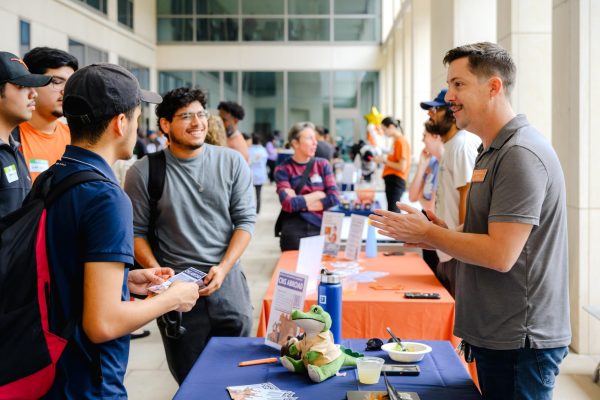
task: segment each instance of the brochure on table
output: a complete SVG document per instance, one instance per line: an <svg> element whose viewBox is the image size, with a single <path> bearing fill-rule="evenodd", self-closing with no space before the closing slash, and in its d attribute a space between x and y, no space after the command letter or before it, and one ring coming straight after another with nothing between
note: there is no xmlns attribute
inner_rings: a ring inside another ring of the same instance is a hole
<svg viewBox="0 0 600 400"><path fill-rule="evenodd" d="M332 212L327 211L323 213L323 218L321 228L321 235L324 235L325 239L324 249L323 253L334 257L338 255L341 242L341 235L344 217L344 213Z"/></svg>
<svg viewBox="0 0 600 400"><path fill-rule="evenodd" d="M322 260L325 238L324 236L320 235L300 239L299 254L296 268L296 272L308 276L307 294L315 293L320 279L320 272L322 268Z"/></svg>
<svg viewBox="0 0 600 400"><path fill-rule="evenodd" d="M268 322L265 342L268 346L280 349L282 345L286 343L288 336L296 336L300 333L299 329L291 319L291 311L294 309L303 309L308 279L306 275L281 270L278 275Z"/></svg>
<svg viewBox="0 0 600 400"><path fill-rule="evenodd" d="M357 260L360 253L361 246L362 242L362 235L366 221L367 221L368 217L352 214L351 219L350 228L345 250L345 258L352 260Z"/></svg>
<svg viewBox="0 0 600 400"><path fill-rule="evenodd" d="M227 387L227 390L232 400L274 400L278 399L285 400L296 400L298 398L293 391L285 391L280 389L269 381L264 383Z"/></svg>

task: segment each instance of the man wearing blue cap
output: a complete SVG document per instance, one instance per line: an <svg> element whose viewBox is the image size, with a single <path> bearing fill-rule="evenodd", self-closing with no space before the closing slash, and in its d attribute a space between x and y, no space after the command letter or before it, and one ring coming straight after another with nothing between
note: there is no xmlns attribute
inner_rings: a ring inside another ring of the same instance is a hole
<svg viewBox="0 0 600 400"><path fill-rule="evenodd" d="M30 120L35 109L35 100L37 93L34 88L44 86L50 83L51 77L42 75L31 74L23 61L14 54L6 52L0 52L0 193L0 218L20 207L31 187L31 180L25 160L22 154L18 149L21 145L12 138L11 132L18 124Z"/></svg>
<svg viewBox="0 0 600 400"><path fill-rule="evenodd" d="M57 364L55 381L46 399L127 399L127 394L123 382L128 360L130 333L157 317L172 310L189 311L199 297L199 287L193 283L176 282L161 294L143 301L129 302L129 293L146 294L150 283L157 284L174 273L170 268L162 268L128 271L133 262L133 216L131 202L119 185L111 166L116 160L132 158L142 101L158 104L163 100L158 94L142 90L136 78L123 67L110 64L93 64L77 71L68 80L64 89L63 111L71 131L71 141L62 158L39 177L34 186L51 174L51 185L55 186L74 173L81 171L94 171L106 179L78 184L62 195L49 207L47 215L47 245L49 266L53 274L53 290L59 293L60 301L51 302L50 327L53 332L61 332L70 322L75 324L71 337Z"/></svg>
<svg viewBox="0 0 600 400"><path fill-rule="evenodd" d="M452 230L464 222L466 211L467 195L477 154L477 149L481 142L477 136L465 130L459 130L456 125L454 117L444 98L448 90L444 87L432 101L420 103L421 108L428 111L429 119L426 123L427 131L440 135L444 144L444 152L440 163L438 187L436 197L436 214L445 221ZM436 276L454 298L455 293L456 271L456 260L438 249L437 252L439 262L436 268Z"/></svg>

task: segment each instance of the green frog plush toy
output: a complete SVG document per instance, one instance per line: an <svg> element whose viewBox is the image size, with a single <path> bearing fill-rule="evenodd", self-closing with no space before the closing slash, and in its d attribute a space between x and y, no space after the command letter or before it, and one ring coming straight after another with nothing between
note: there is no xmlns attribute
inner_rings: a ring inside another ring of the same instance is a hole
<svg viewBox="0 0 600 400"><path fill-rule="evenodd" d="M335 345L332 334L330 330L332 321L330 315L319 306L313 305L307 313L300 310L292 310L291 317L294 323L304 330L304 336L301 340L292 337L284 347L286 354L280 358L281 364L290 371L298 373L307 373L313 382L319 383L333 376L343 367L356 367L356 359L363 354L355 353L348 349Z"/></svg>

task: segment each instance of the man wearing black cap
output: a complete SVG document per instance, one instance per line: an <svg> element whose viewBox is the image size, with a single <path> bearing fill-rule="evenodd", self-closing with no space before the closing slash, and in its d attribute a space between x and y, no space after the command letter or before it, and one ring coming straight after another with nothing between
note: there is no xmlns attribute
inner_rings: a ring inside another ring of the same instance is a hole
<svg viewBox="0 0 600 400"><path fill-rule="evenodd" d="M65 86L63 110L71 130L71 142L61 159L47 171L52 174L52 185L56 185L69 175L79 171L93 170L108 180L83 183L71 189L60 197L50 206L47 216L47 239L48 259L53 278L53 290L59 293L60 301L51 302L50 327L53 332L61 332L69 321L75 321L74 331L57 365L55 382L45 398L56 399L71 399L128 398L123 381L128 359L129 334L155 318L171 310L188 311L193 307L199 295L197 285L193 283L176 283L163 293L145 301L129 302L129 293L146 294L149 283L156 283L173 274L171 268L162 268L128 271L128 267L133 264L133 219L131 202L120 186L110 166L117 160L131 158L136 139L137 121L141 112L140 101L160 103L162 99L159 95L141 90L135 76L120 66L108 64L94 64L79 70L70 77ZM35 184L46 176L41 174Z"/></svg>
<svg viewBox="0 0 600 400"><path fill-rule="evenodd" d="M0 52L0 186L0 218L20 207L31 187L31 179L23 156L18 150L20 144L12 138L11 132L18 124L30 120L35 106L35 100L37 93L34 88L44 86L50 83L51 77L41 75L31 74L22 60L15 55L7 52Z"/></svg>
<svg viewBox="0 0 600 400"><path fill-rule="evenodd" d="M421 108L428 111L429 119L426 123L426 129L435 134L440 135L444 144L444 151L440 165L438 187L435 211L448 225L452 230L464 222L466 212L467 196L478 147L482 141L476 136L465 130L459 130L456 125L454 117L444 98L448 90L444 87L434 100L420 103ZM436 276L454 298L455 293L456 271L456 260L439 250L437 252L439 260L436 270Z"/></svg>

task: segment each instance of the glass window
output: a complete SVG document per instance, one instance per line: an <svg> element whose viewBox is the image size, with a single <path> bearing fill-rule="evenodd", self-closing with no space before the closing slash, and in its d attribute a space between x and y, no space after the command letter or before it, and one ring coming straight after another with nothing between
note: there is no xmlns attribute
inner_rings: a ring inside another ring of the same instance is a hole
<svg viewBox="0 0 600 400"><path fill-rule="evenodd" d="M358 90L357 79L357 72L342 71L344 72L334 72L334 83L333 106L336 108L357 108L357 94Z"/></svg>
<svg viewBox="0 0 600 400"><path fill-rule="evenodd" d="M90 64L104 62L108 62L108 54L107 52L97 48L69 39L69 48L68 52L77 58L79 63L80 68Z"/></svg>
<svg viewBox="0 0 600 400"><path fill-rule="evenodd" d="M360 106L361 116L369 113L372 106L379 104L379 73L374 71L370 71L368 72L360 72L358 77L360 84ZM366 132L366 120L361 117L361 132Z"/></svg>
<svg viewBox="0 0 600 400"><path fill-rule="evenodd" d="M244 132L271 133L274 129L282 130L283 125L284 111L283 106L284 102L283 95L283 72L242 72L242 105L245 110L246 115L239 128Z"/></svg>
<svg viewBox="0 0 600 400"><path fill-rule="evenodd" d="M238 0L197 0L196 7L196 13L200 15L223 15L238 14Z"/></svg>
<svg viewBox="0 0 600 400"><path fill-rule="evenodd" d="M31 39L30 30L30 23L22 20L20 22L20 53L21 57L25 55L30 49L30 43Z"/></svg>
<svg viewBox="0 0 600 400"><path fill-rule="evenodd" d="M377 37L376 27L376 23L375 19L344 19L336 18L334 24L334 35L335 41L375 41Z"/></svg>
<svg viewBox="0 0 600 400"><path fill-rule="evenodd" d="M223 80L224 88L223 92L225 101L231 101L238 102L238 72L232 71L224 71L223 74Z"/></svg>
<svg viewBox="0 0 600 400"><path fill-rule="evenodd" d="M159 92L164 95L169 91L181 87L193 87L193 76L192 71L159 71Z"/></svg>
<svg viewBox="0 0 600 400"><path fill-rule="evenodd" d="M133 0L118 0L118 21L123 24L133 29Z"/></svg>
<svg viewBox="0 0 600 400"><path fill-rule="evenodd" d="M243 41L284 41L283 32L284 23L283 19L265 19L247 18L243 20Z"/></svg>
<svg viewBox="0 0 600 400"><path fill-rule="evenodd" d="M149 68L143 66L139 64L124 58L119 57L118 64L123 67L130 71L137 79L142 89L149 90L150 83L149 76Z"/></svg>
<svg viewBox="0 0 600 400"><path fill-rule="evenodd" d="M354 0L350 1L346 0L335 0L334 7L334 12L336 15L345 14L353 14L357 15L364 14L372 14L379 15L378 6L379 0Z"/></svg>
<svg viewBox="0 0 600 400"><path fill-rule="evenodd" d="M242 14L249 15L284 15L284 0L242 0Z"/></svg>
<svg viewBox="0 0 600 400"><path fill-rule="evenodd" d="M158 42L187 41L193 41L193 18L159 18L157 27L158 33Z"/></svg>
<svg viewBox="0 0 600 400"><path fill-rule="evenodd" d="M238 20L230 18L198 18L197 22L196 41L238 41Z"/></svg>
<svg viewBox="0 0 600 400"><path fill-rule="evenodd" d="M329 14L329 10L330 0L288 0L288 14L293 15L301 15L305 14L314 15L324 15Z"/></svg>
<svg viewBox="0 0 600 400"><path fill-rule="evenodd" d="M103 14L107 14L107 0L76 0L87 5L103 13Z"/></svg>
<svg viewBox="0 0 600 400"><path fill-rule="evenodd" d="M330 41L330 30L329 19L288 19L288 41Z"/></svg>
<svg viewBox="0 0 600 400"><path fill-rule="evenodd" d="M330 80L330 72L288 72L288 125L303 121L310 121L318 125L329 126Z"/></svg>
<svg viewBox="0 0 600 400"><path fill-rule="evenodd" d="M157 5L157 15L188 15L193 13L193 0L158 0Z"/></svg>
<svg viewBox="0 0 600 400"><path fill-rule="evenodd" d="M195 86L200 89L202 89L207 95L207 108L214 110L216 110L219 102L220 96L220 88L219 75L220 75L218 71L197 71L195 79Z"/></svg>

